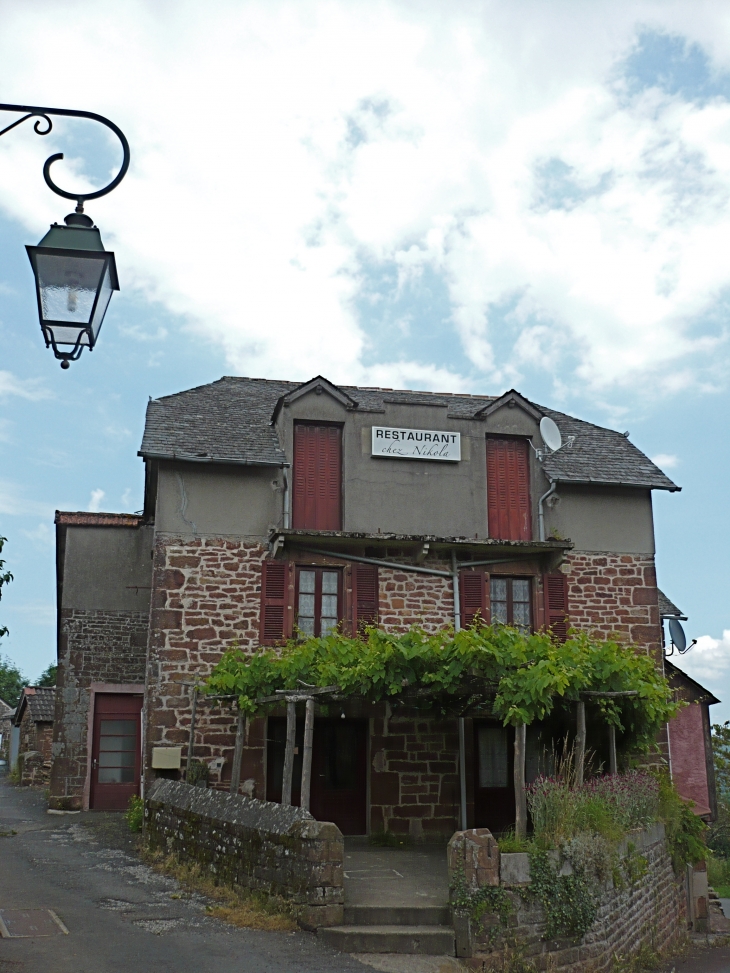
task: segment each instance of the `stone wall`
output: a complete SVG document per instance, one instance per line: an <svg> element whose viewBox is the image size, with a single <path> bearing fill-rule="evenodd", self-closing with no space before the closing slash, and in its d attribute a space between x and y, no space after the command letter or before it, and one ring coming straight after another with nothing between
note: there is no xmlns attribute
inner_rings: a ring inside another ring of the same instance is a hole
<svg viewBox="0 0 730 973"><path fill-rule="evenodd" d="M470 887L499 884L507 890L513 911L506 925L501 924L498 916L487 913L474 921L464 912L454 912L458 953L472 969L483 971L503 968L505 956L514 951L541 969L561 970L571 973L599 972L612 970L615 958L634 954L644 943L659 952L685 936L687 928L685 880L675 876L665 842L663 824L657 824L645 832L635 832L630 836L632 861L641 865L632 876L626 867L623 882L616 886L611 878L601 888L596 920L582 939L545 939L545 916L539 901L529 893L530 881L529 855L523 854L499 854L491 834L485 829L456 833L449 844L449 869L451 875L462 868ZM555 863L561 874L570 874L570 864L560 860L555 851ZM620 860L626 858L630 847L627 839L619 850Z"/></svg>
<svg viewBox="0 0 730 973"><path fill-rule="evenodd" d="M61 626L58 650L59 663L56 696L56 716L52 749L53 761L49 805L53 809L77 810L82 807L88 768L88 735L92 683L115 685L144 685L148 622L148 613L131 611L100 611L63 609L61 613Z"/></svg>
<svg viewBox="0 0 730 973"><path fill-rule="evenodd" d="M340 831L331 823L315 821L309 813L300 809L194 787L178 782L159 780L153 785L145 802L145 834L150 846L178 854L183 860L199 862L218 882L238 885L287 897L300 907L300 924L309 929L341 924L343 920L344 890L343 872L344 844Z"/></svg>
<svg viewBox="0 0 730 973"><path fill-rule="evenodd" d="M379 587L379 625L389 632L405 631L415 624L429 631L436 631L454 623L453 587L451 579L410 572L401 572L396 569L380 567L378 571ZM429 558L422 565L438 570L450 570L450 566L445 562Z"/></svg>
<svg viewBox="0 0 730 973"><path fill-rule="evenodd" d="M562 569L569 579L569 596L570 622L574 627L605 637L615 634L661 658L661 633L655 565L653 555L572 552L568 554Z"/></svg>
<svg viewBox="0 0 730 973"><path fill-rule="evenodd" d="M371 757L370 828L372 832L391 831L397 834L410 834L413 838L448 836L456 829L459 806L458 746L458 728L456 720L425 718L422 713L390 715L384 715L371 720L370 753Z"/></svg>
<svg viewBox="0 0 730 973"><path fill-rule="evenodd" d="M53 724L48 722L36 723L31 719L29 708L27 706L20 727L20 744L18 762L21 786L45 786L49 783L51 771L51 754L53 734Z"/></svg>

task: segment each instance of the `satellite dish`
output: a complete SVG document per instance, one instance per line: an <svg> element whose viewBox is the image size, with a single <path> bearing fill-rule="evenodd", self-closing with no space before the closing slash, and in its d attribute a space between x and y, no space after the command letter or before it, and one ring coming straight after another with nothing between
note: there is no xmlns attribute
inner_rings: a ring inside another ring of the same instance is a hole
<svg viewBox="0 0 730 973"><path fill-rule="evenodd" d="M559 450L562 445L562 437L559 429L555 422L548 416L544 416L541 420L539 426L541 436L546 446L553 452Z"/></svg>
<svg viewBox="0 0 730 973"><path fill-rule="evenodd" d="M673 645L681 655L687 648L686 636L682 626L676 617L670 617L668 621L670 636Z"/></svg>

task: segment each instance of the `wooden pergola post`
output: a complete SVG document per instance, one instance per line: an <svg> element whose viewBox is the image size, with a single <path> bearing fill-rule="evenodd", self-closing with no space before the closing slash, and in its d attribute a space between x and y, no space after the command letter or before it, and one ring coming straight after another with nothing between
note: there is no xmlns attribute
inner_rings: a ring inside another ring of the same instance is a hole
<svg viewBox="0 0 730 973"><path fill-rule="evenodd" d="M526 837L527 825L527 809L525 783L526 747L526 726L523 722L515 727L514 760L514 784L516 813L515 822L515 835L518 839Z"/></svg>
<svg viewBox="0 0 730 973"><path fill-rule="evenodd" d="M282 797L282 805L291 805L293 773L295 743L296 737L296 702L290 698L287 702L287 727L285 756L283 772Z"/></svg>
<svg viewBox="0 0 730 973"><path fill-rule="evenodd" d="M616 729L614 725L610 723L609 728L609 770L611 775L615 775L618 773L617 762L616 737Z"/></svg>
<svg viewBox="0 0 730 973"><path fill-rule="evenodd" d="M313 733L315 701L312 697L308 697L305 702L305 719L303 749L303 754L300 807L308 811L310 807L311 779Z"/></svg>
<svg viewBox="0 0 730 973"><path fill-rule="evenodd" d="M192 693L190 734L188 743L187 760L185 775L186 782L189 781L194 750L196 718L198 691L197 682L193 687Z"/></svg>
<svg viewBox="0 0 730 973"><path fill-rule="evenodd" d="M586 742L586 731L585 702L580 700L577 705L577 725L576 742L575 765L575 783L577 787L583 786L584 781Z"/></svg>
<svg viewBox="0 0 730 973"><path fill-rule="evenodd" d="M230 785L230 794L238 794L240 785L241 767L245 735L248 719L244 714L239 712L237 723L237 729Z"/></svg>

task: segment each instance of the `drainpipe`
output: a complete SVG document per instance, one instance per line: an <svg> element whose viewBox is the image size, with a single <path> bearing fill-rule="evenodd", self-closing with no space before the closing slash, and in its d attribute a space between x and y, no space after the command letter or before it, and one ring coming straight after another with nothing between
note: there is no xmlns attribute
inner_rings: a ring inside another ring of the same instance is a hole
<svg viewBox="0 0 730 973"><path fill-rule="evenodd" d="M545 541L544 507L543 506L544 502L556 491L558 481L550 479L550 487L540 498L538 502L538 511L539 537L540 541Z"/></svg>
<svg viewBox="0 0 730 973"><path fill-rule="evenodd" d="M467 827L466 775L465 740L465 719L461 716L458 721L459 751L460 802L460 830L465 831ZM452 550L452 557L451 561L454 605L454 627L456 633L462 629L461 620L461 614L458 570L456 552Z"/></svg>
<svg viewBox="0 0 730 973"><path fill-rule="evenodd" d="M289 523L290 519L289 506L289 482L286 469L283 469L284 485L283 510L283 528L288 529L290 525Z"/></svg>

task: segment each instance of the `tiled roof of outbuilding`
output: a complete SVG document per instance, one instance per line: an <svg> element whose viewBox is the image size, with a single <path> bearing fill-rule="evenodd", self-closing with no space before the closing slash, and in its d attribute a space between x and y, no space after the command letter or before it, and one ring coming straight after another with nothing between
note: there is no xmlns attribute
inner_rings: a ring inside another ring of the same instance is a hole
<svg viewBox="0 0 730 973"><path fill-rule="evenodd" d="M152 458L182 459L189 461L281 466L288 462L270 420L279 399L300 387L300 383L228 376L209 384L148 402L145 430L140 455ZM579 483L620 484L673 491L679 489L668 477L622 434L532 403L535 408L556 421L564 437L575 436L574 446L548 456L542 464L550 478ZM383 413L388 403L446 406L448 418L471 419L497 397L342 386L338 387L356 402L358 412Z"/></svg>
<svg viewBox="0 0 730 973"><path fill-rule="evenodd" d="M55 687L25 687L14 720L17 724L21 722L25 708L27 707L33 722L53 722L55 717Z"/></svg>

